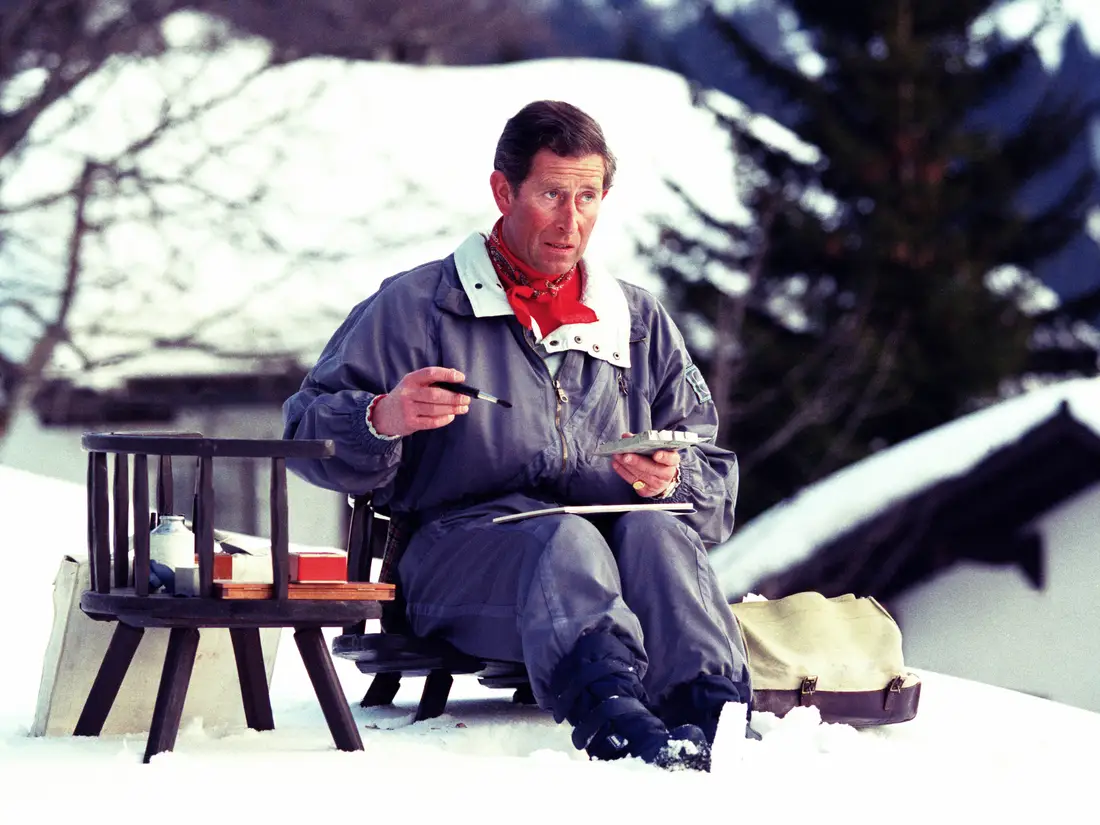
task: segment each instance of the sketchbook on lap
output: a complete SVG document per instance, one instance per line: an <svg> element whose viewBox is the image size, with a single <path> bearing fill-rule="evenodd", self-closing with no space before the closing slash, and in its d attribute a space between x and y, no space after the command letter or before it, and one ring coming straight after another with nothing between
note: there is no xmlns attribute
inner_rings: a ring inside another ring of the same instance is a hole
<svg viewBox="0 0 1100 825"><path fill-rule="evenodd" d="M673 514L688 514L694 512L694 506L689 503L637 503L633 504L587 505L564 505L528 511L493 518L493 523L507 523L544 515L567 514L587 515L592 514L622 513L627 512L652 510L669 512Z"/></svg>

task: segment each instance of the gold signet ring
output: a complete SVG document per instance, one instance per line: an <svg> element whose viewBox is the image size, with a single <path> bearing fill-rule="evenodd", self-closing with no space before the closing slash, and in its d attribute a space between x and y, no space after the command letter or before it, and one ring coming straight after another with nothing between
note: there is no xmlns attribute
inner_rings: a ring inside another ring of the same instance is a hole
<svg viewBox="0 0 1100 825"><path fill-rule="evenodd" d="M643 480L638 480L633 483L633 489L637 490L641 490L647 485Z"/></svg>

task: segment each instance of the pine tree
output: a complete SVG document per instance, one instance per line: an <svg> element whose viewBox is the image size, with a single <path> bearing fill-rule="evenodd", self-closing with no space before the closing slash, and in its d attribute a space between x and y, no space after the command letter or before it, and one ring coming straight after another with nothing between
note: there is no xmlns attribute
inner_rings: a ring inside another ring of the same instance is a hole
<svg viewBox="0 0 1100 825"><path fill-rule="evenodd" d="M715 220L681 192L706 231L665 226L654 254L675 311L687 320L702 318L714 332L714 346L698 354L723 412L723 441L738 451L744 472L741 521L800 488L871 452L951 420L1001 392L1007 383L1033 370L1036 317L1028 311L1031 269L1079 235L1096 183L1091 168L1082 168L1050 202L1035 210L1020 199L1028 183L1057 166L1081 139L1090 113L1074 101L1046 94L1014 130L983 122L974 113L1010 97L1024 67L1036 58L1029 38L1009 43L995 34L977 35L975 23L998 4L994 0L789 0L824 67L814 76L780 64L759 50L736 25L711 9L708 22L755 76L784 100L787 123L804 145L780 149L762 120L704 93L700 99L731 132L737 169L753 218L749 229ZM739 273L740 288L731 288L729 273Z"/></svg>

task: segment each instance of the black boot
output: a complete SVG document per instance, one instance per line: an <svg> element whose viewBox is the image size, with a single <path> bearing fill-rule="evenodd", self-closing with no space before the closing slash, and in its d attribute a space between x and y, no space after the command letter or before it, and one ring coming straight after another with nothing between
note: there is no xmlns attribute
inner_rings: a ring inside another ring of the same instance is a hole
<svg viewBox="0 0 1100 825"><path fill-rule="evenodd" d="M557 665L550 683L555 697L553 709L555 721L568 720L574 727L573 744L596 759L609 760L632 756L664 768L710 770L710 749L703 732L693 725L681 725L670 731L647 707L647 696L636 671L634 657L618 638L608 632L596 632L582 637L572 651Z"/></svg>
<svg viewBox="0 0 1100 825"><path fill-rule="evenodd" d="M743 670L741 680L735 681L727 677L703 674L691 681L676 686L663 698L657 709L657 715L670 727L686 724L697 726L704 734L708 743L713 745L723 707L729 702L749 704L751 699L751 690L747 671ZM760 737L746 724L746 736L753 738Z"/></svg>

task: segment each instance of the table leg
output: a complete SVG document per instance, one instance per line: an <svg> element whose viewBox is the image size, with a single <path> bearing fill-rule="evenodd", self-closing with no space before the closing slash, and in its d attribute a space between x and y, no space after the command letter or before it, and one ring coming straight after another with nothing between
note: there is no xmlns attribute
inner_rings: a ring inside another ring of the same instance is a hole
<svg viewBox="0 0 1100 825"><path fill-rule="evenodd" d="M98 736L101 732L143 635L144 628L136 628L118 621L107 650L74 730L75 736Z"/></svg>
<svg viewBox="0 0 1100 825"><path fill-rule="evenodd" d="M344 751L363 750L363 744L349 706L336 676L335 670L320 627L296 628L294 638L337 748Z"/></svg>
<svg viewBox="0 0 1100 825"><path fill-rule="evenodd" d="M231 628L230 633L233 646L246 721L249 728L259 731L274 730L274 723L259 630L258 628Z"/></svg>
<svg viewBox="0 0 1100 825"><path fill-rule="evenodd" d="M192 627L175 627L171 630L143 763L148 763L155 754L173 749L178 732L187 691L194 664L199 638L199 629Z"/></svg>

